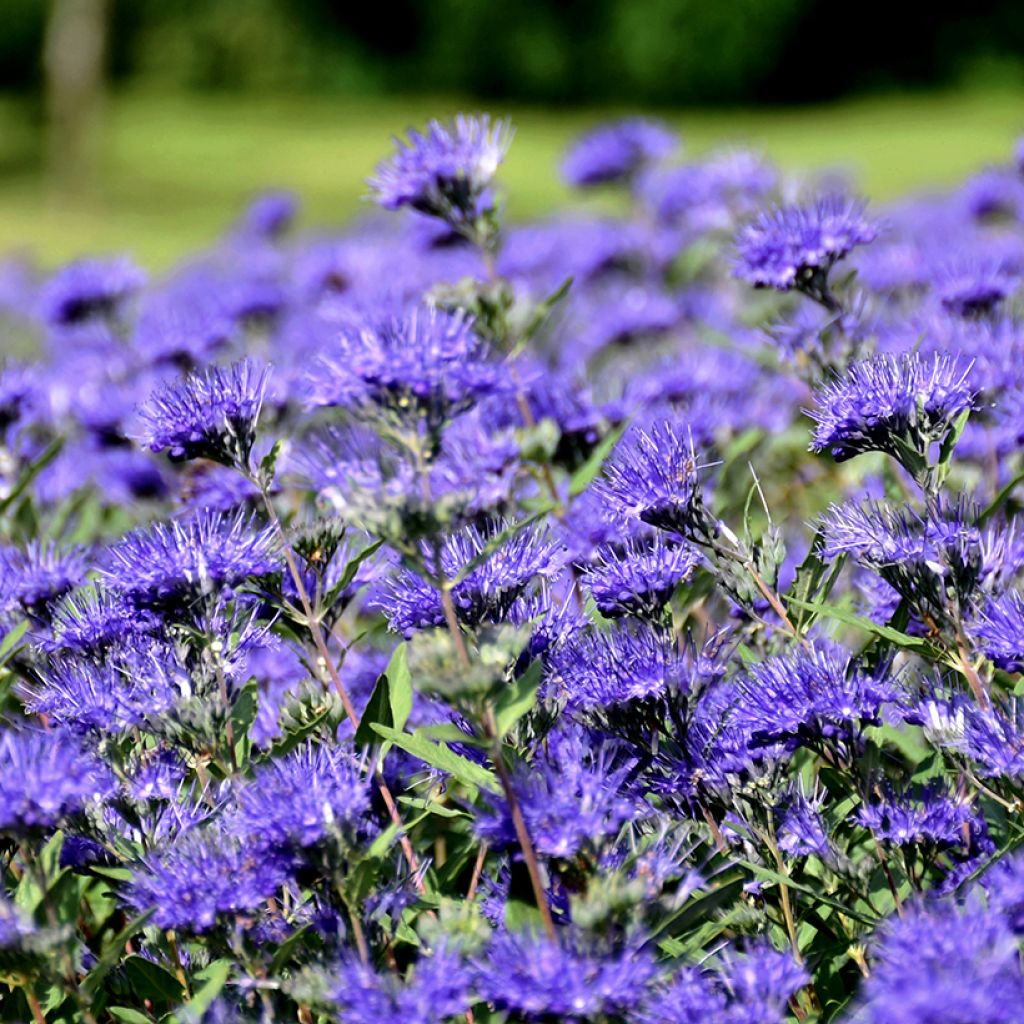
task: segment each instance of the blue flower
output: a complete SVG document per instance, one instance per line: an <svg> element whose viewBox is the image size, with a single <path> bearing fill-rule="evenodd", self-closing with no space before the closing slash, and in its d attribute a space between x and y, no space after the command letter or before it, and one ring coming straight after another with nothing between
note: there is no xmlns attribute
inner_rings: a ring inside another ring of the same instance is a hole
<svg viewBox="0 0 1024 1024"><path fill-rule="evenodd" d="M807 292L820 301L828 299L827 276L832 266L856 247L872 242L878 235L878 225L865 217L865 203L838 196L830 196L819 200L812 206L784 206L764 212L752 223L741 230L736 241L738 254L735 266L736 275L758 287L769 287L784 291L796 288Z"/></svg>
<svg viewBox="0 0 1024 1024"><path fill-rule="evenodd" d="M916 352L895 357L883 354L853 365L843 377L822 387L816 394L816 407L808 413L818 424L810 448L816 452L828 451L838 463L865 452L882 451L906 463L907 450L925 457L931 445L942 439L961 414L974 407L974 392L967 382L968 370L956 358L945 355L922 356ZM907 465L908 471L915 473L915 466Z"/></svg>
<svg viewBox="0 0 1024 1024"><path fill-rule="evenodd" d="M688 538L701 535L708 529L697 472L699 467L691 436L679 427L665 421L648 432L635 427L620 444L606 469L604 478L594 486L618 514Z"/></svg>
<svg viewBox="0 0 1024 1024"><path fill-rule="evenodd" d="M140 288L145 283L145 274L125 256L107 260L83 260L69 264L51 278L43 287L40 299L42 318L50 325L56 327L69 327L81 324L93 318L114 316L122 302Z"/></svg>
<svg viewBox="0 0 1024 1024"><path fill-rule="evenodd" d="M395 139L396 152L390 159L378 165L375 176L367 181L376 201L385 208L392 210L407 206L422 213L442 218L456 227L471 223L482 213L481 204L486 192L511 143L512 131L508 121L502 120L492 123L489 116L470 116L459 114L450 124L430 121L424 134L410 129L406 140Z"/></svg>
<svg viewBox="0 0 1024 1024"><path fill-rule="evenodd" d="M569 184L578 187L586 187L610 183L629 182L646 164L671 154L679 144L678 136L663 124L641 118L628 118L597 127L579 138L568 151L562 165L562 175Z"/></svg>
<svg viewBox="0 0 1024 1024"><path fill-rule="evenodd" d="M207 459L247 471L259 417L267 388L269 370L246 360L225 368L214 368L199 374L193 374L154 393L140 409L140 416L144 424L143 444L153 452L167 451L172 461Z"/></svg>
<svg viewBox="0 0 1024 1024"><path fill-rule="evenodd" d="M679 647L670 631L641 623L626 620L607 631L592 629L576 631L547 660L545 682L547 693L554 698L564 698L570 707L586 711L596 711L652 704L656 706L673 695L687 692L694 669Z"/></svg>
<svg viewBox="0 0 1024 1024"><path fill-rule="evenodd" d="M984 569L981 534L974 522L976 516L965 501L941 502L933 514L922 516L907 505L897 509L875 502L830 507L822 518L825 538L822 552L825 559L847 554L859 564L876 573L903 597L918 615L928 615L941 621L948 617L950 597L955 596L961 607L965 607L978 586Z"/></svg>
<svg viewBox="0 0 1024 1024"><path fill-rule="evenodd" d="M82 549L63 550L52 542L32 541L23 549L14 548L0 549L0 608L12 609L19 608L35 616L42 615L50 604L60 598L83 580L86 570L86 555Z"/></svg>
<svg viewBox="0 0 1024 1024"><path fill-rule="evenodd" d="M337 1007L337 1019L343 1024L442 1024L468 1011L473 1000L473 975L468 966L453 953L441 949L430 955L421 955L404 979L392 972L381 973L353 958L340 965L331 981L330 999Z"/></svg>
<svg viewBox="0 0 1024 1024"><path fill-rule="evenodd" d="M949 900L911 908L902 918L890 918L879 937L870 974L863 986L864 997L861 1018L870 1024L948 1024L1017 1024L1024 1001L1024 982L1017 942L1004 918L973 899L961 906Z"/></svg>
<svg viewBox="0 0 1024 1024"><path fill-rule="evenodd" d="M649 984L656 975L657 969L649 953L634 945L606 951L588 946L582 936L567 935L554 942L538 935L501 932L492 939L485 960L479 964L479 992L488 1002L524 1021L544 1021L554 1019L582 1022L604 1016L617 1016L628 1011L642 1001Z"/></svg>
<svg viewBox="0 0 1024 1024"><path fill-rule="evenodd" d="M95 730L117 735L157 720L174 706L176 701L192 691L192 680L175 661L167 648L140 635L126 633L123 639L136 642L103 662L70 658L55 658L48 669L41 672L43 682L27 691L26 707L38 714L46 714L54 721L76 729ZM137 613L127 605L124 613L129 619Z"/></svg>
<svg viewBox="0 0 1024 1024"><path fill-rule="evenodd" d="M162 929L170 928L187 933L202 934L213 928L221 917L251 912L277 893L288 877L284 862L278 857L252 848L250 844L212 826L202 829L194 829L178 834L172 842L145 857L134 873L125 896L127 903L141 911L153 909L153 922Z"/></svg>
<svg viewBox="0 0 1024 1024"><path fill-rule="evenodd" d="M957 845L963 842L963 828L974 816L969 806L949 794L942 781L899 793L893 791L891 786L883 786L883 798L877 802L862 805L854 815L855 821L872 831L876 838L897 845L920 844L926 842L949 845Z"/></svg>
<svg viewBox="0 0 1024 1024"><path fill-rule="evenodd" d="M827 862L834 858L834 852L822 814L825 796L822 792L809 797L801 788L794 787L784 800L777 817L778 848L790 856L817 856Z"/></svg>
<svg viewBox="0 0 1024 1024"><path fill-rule="evenodd" d="M240 786L235 793L235 805L228 822L230 829L246 841L255 840L259 846L283 851L310 847L343 830L350 830L369 809L369 792L356 764L340 749L308 745L259 769L253 781Z"/></svg>
<svg viewBox="0 0 1024 1024"><path fill-rule="evenodd" d="M941 271L936 282L936 293L943 307L948 311L965 318L985 316L992 313L1015 289L1017 282L1012 275L997 262L989 261L966 260L950 266Z"/></svg>
<svg viewBox="0 0 1024 1024"><path fill-rule="evenodd" d="M995 665L1004 671L1018 673L1024 671L1024 598L1019 591L1014 590L989 600L973 628L972 632L975 640L982 651Z"/></svg>
<svg viewBox="0 0 1024 1024"><path fill-rule="evenodd" d="M56 604L51 613L52 638L46 642L46 647L52 651L90 657L102 656L110 647L136 642L155 632L159 626L159 621L155 616L134 608L123 593L96 586L88 586L76 590L67 595Z"/></svg>
<svg viewBox="0 0 1024 1024"><path fill-rule="evenodd" d="M109 588L124 594L139 607L154 608L177 605L218 590L230 591L253 578L271 574L278 570L280 564L273 555L274 537L272 528L258 529L249 517L204 511L188 519L155 524L134 530L109 548L101 571Z"/></svg>
<svg viewBox="0 0 1024 1024"><path fill-rule="evenodd" d="M528 767L524 767L514 776L513 785L517 800L535 849L544 856L571 860L582 851L599 849L604 841L617 835L623 824L641 817L652 810L632 793L628 780L636 763L617 754L613 745L597 746L587 741L582 733L570 729L550 734L545 743L546 750ZM497 801L494 811L478 811L475 826L478 836L499 849L513 847L518 843L507 803Z"/></svg>
<svg viewBox="0 0 1024 1024"><path fill-rule="evenodd" d="M85 750L75 738L62 731L43 732L34 730L18 732L8 730L0 734L0 831L19 837L54 828L70 817L81 813L88 805L108 797L114 789L113 778L107 766Z"/></svg>
<svg viewBox="0 0 1024 1024"><path fill-rule="evenodd" d="M264 193L253 200L246 208L236 228L237 233L241 240L275 240L285 233L295 219L299 211L299 200L294 193L282 190Z"/></svg>
<svg viewBox="0 0 1024 1024"><path fill-rule="evenodd" d="M429 308L343 328L333 351L322 354L307 379L311 406L338 406L362 413L388 413L402 421L425 422L429 429L438 430L447 419L466 411L483 398L508 389L500 366L487 359L487 352L470 319Z"/></svg>
<svg viewBox="0 0 1024 1024"><path fill-rule="evenodd" d="M879 724L881 707L899 698L899 692L886 675L885 667L873 674L856 667L850 654L838 645L820 645L789 655L777 655L752 666L741 682L741 696L734 715L750 730L753 747L782 741L811 744L822 739L840 741L852 737L865 725Z"/></svg>
<svg viewBox="0 0 1024 1024"><path fill-rule="evenodd" d="M583 579L602 615L609 617L633 615L655 621L661 614L678 586L692 577L701 560L700 554L689 546L669 543L659 534L652 543L629 541L623 549L609 545L598 550L595 562L583 568Z"/></svg>
<svg viewBox="0 0 1024 1024"><path fill-rule="evenodd" d="M1020 936L1024 935L1024 856L1019 851L997 862L979 879L979 884L985 891L989 908L1003 915L1015 935Z"/></svg>
<svg viewBox="0 0 1024 1024"><path fill-rule="evenodd" d="M427 572L451 582L451 595L457 618L464 625L475 627L485 621L501 621L534 578L551 576L561 565L557 547L545 532L528 528L520 530L492 550L488 550L509 525L501 521L494 521L483 528L470 526L446 538L441 547L438 566L432 550L426 545L422 552ZM403 569L383 585L376 602L384 612L392 629L408 637L416 631L445 624L445 617L437 584L409 570ZM470 566L482 558L480 565Z"/></svg>

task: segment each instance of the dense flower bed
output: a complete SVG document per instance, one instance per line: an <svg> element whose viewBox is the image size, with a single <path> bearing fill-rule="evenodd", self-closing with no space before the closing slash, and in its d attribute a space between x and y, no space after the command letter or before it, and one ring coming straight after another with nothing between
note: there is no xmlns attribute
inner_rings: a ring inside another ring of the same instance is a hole
<svg viewBox="0 0 1024 1024"><path fill-rule="evenodd" d="M1023 540L1017 527L1024 475L1024 161L985 171L954 192L875 211L833 185L791 182L755 154L730 150L687 161L664 126L636 119L602 127L573 147L562 169L573 186L615 193L599 216L587 205L537 224L505 225L496 176L512 138L508 124L467 116L409 135L369 181L381 210L340 236L294 236L291 196L262 197L216 246L155 281L126 259L83 260L46 277L13 262L0 275L4 335L41 355L0 371L0 1016L3 1020L401 1022L859 1022L981 1024L1024 1021L1024 869Z"/></svg>

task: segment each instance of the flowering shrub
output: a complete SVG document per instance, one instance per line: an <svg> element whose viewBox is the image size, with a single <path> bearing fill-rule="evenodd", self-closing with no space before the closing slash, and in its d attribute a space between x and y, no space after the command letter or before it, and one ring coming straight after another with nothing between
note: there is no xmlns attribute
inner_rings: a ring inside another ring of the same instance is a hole
<svg viewBox="0 0 1024 1024"><path fill-rule="evenodd" d="M137 1023L214 1021L473 1022L1000 1024L1024 1020L1024 690L1024 501L1024 243L1018 166L992 171L945 197L907 200L882 214L847 196L803 194L754 153L685 160L666 127L638 119L604 127L572 146L562 169L573 186L613 191L618 216L577 213L526 226L503 223L499 169L512 137L507 123L463 117L408 136L370 180L380 210L339 237L292 236L293 198L262 197L214 248L154 281L125 259L79 262L49 277L12 263L0 275L2 330L35 342L38 360L0 369L0 1020Z"/></svg>

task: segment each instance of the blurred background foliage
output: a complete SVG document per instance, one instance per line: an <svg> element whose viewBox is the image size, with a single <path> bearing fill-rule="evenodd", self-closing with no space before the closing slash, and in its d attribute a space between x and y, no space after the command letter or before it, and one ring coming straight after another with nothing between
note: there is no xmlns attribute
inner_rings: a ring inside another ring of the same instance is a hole
<svg viewBox="0 0 1024 1024"><path fill-rule="evenodd" d="M131 248L151 264L164 265L210 237L256 189L268 185L294 187L306 201L308 222L337 224L358 211L365 177L388 148L387 135L464 107L513 114L520 130L505 173L514 217L541 213L566 198L557 178L558 154L571 135L608 114L652 110L679 127L691 152L727 142L752 143L788 168L838 165L853 171L867 193L882 199L913 188L948 185L985 161L1001 160L1024 125L1024 4L1017 0L978 0L970 5L869 0L844 6L813 0L392 0L380 5L331 0L0 0L0 251L25 242L47 263L87 251Z"/></svg>
<svg viewBox="0 0 1024 1024"><path fill-rule="evenodd" d="M335 92L443 92L529 102L695 105L776 102L818 102L855 92L949 86L980 77L1020 78L1020 59L1024 51L1024 5L1017 0L977 0L969 4L914 0L860 0L854 6L807 0L393 0L378 5L349 0L105 0L110 30L110 72L116 81L145 81L182 89L236 89ZM0 0L0 86L25 90L37 80L48 6L44 0Z"/></svg>

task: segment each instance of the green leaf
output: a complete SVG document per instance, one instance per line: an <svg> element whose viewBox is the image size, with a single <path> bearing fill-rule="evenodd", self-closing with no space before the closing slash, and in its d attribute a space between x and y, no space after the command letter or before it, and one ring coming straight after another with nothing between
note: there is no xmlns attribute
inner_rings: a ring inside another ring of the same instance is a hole
<svg viewBox="0 0 1024 1024"><path fill-rule="evenodd" d="M979 526L985 526L991 518L998 513L1011 495L1014 489L1024 481L1024 471L1021 471L1010 480L998 493L994 499L981 514L978 521Z"/></svg>
<svg viewBox="0 0 1024 1024"><path fill-rule="evenodd" d="M123 1024L152 1024L152 1018L138 1010L127 1007L115 1006L108 1006L105 1011L119 1021L125 1022Z"/></svg>
<svg viewBox="0 0 1024 1024"><path fill-rule="evenodd" d="M874 925L876 922L874 918L867 916L852 908L844 905L821 892L819 888L814 888L799 882L762 865L740 859L737 863L749 870L759 878L788 886L791 889L808 895L817 903L826 905L849 917L868 925Z"/></svg>
<svg viewBox="0 0 1024 1024"><path fill-rule="evenodd" d="M791 598L790 603L814 612L821 616L834 619L847 625L859 628L864 631L887 641L897 646L933 660L937 657L934 648L924 639L910 636L888 626L878 624L869 619L830 605Z"/></svg>
<svg viewBox="0 0 1024 1024"><path fill-rule="evenodd" d="M38 475L53 461L63 448L65 442L63 438L56 438L47 447L38 458L28 465L12 489L4 498L0 499L0 515L5 514L26 491Z"/></svg>
<svg viewBox="0 0 1024 1024"><path fill-rule="evenodd" d="M355 743L360 746L369 746L379 741L373 726L378 725L402 731L412 709L413 692L408 663L408 647L403 643L396 648L386 669L378 678L355 735Z"/></svg>
<svg viewBox="0 0 1024 1024"><path fill-rule="evenodd" d="M193 994L190 1001L185 1009L190 1020L199 1020L222 991L232 968L232 961L224 959L214 961L196 975Z"/></svg>
<svg viewBox="0 0 1024 1024"><path fill-rule="evenodd" d="M273 977L278 975L284 965L288 962L292 955L300 945L311 926L310 924L305 924L294 931L278 948L273 956L269 970L269 974Z"/></svg>
<svg viewBox="0 0 1024 1024"><path fill-rule="evenodd" d="M784 603L788 605L794 598L798 601L810 601L817 592L828 571L828 564L820 555L823 531L819 530L814 536L807 554L797 569L793 583L783 597ZM814 620L813 615L804 608L799 611L790 611L790 616L795 626L802 631L805 625L809 626Z"/></svg>
<svg viewBox="0 0 1024 1024"><path fill-rule="evenodd" d="M27 631L29 626L28 620L23 620L8 631L0 643L0 666L3 666L16 651L19 643Z"/></svg>
<svg viewBox="0 0 1024 1024"><path fill-rule="evenodd" d="M149 910L132 919L112 940L83 981L83 988L87 994L94 996L98 991L103 980L118 963L126 945L139 930L144 927L154 911Z"/></svg>
<svg viewBox="0 0 1024 1024"><path fill-rule="evenodd" d="M418 734L411 734L377 724L371 727L382 737L431 766L445 772L463 784L475 788L482 788L495 793L500 792L500 786L494 775L486 769L472 761L452 751L445 744L435 744Z"/></svg>
<svg viewBox="0 0 1024 1024"><path fill-rule="evenodd" d="M498 738L504 737L522 717L530 711L536 703L538 689L541 681L542 664L539 659L531 663L527 670L504 689L495 703L495 715Z"/></svg>
<svg viewBox="0 0 1024 1024"><path fill-rule="evenodd" d="M584 492L599 474L609 456L627 429L628 423L624 422L611 430L595 448L582 466L574 472L569 482L569 498L575 498Z"/></svg>
<svg viewBox="0 0 1024 1024"><path fill-rule="evenodd" d="M940 447L938 467L941 472L938 481L941 485L948 473L948 469L952 456L965 428L972 410L969 408L964 410L949 428Z"/></svg>
<svg viewBox="0 0 1024 1024"><path fill-rule="evenodd" d="M356 575L360 566L369 558L379 550L384 542L381 538L369 545L347 562L345 568L338 579L327 592L323 599L322 603L325 608L331 608L337 600L339 595L350 586Z"/></svg>
<svg viewBox="0 0 1024 1024"><path fill-rule="evenodd" d="M532 932L540 935L543 923L540 911L535 904L521 900L510 898L505 902L504 917L506 928L512 933Z"/></svg>
<svg viewBox="0 0 1024 1024"><path fill-rule="evenodd" d="M123 971L134 993L141 999L147 999L154 1002L178 1002L184 994L181 984L173 974L155 962L139 956L130 956L123 962Z"/></svg>
<svg viewBox="0 0 1024 1024"><path fill-rule="evenodd" d="M543 300L535 305L521 332L521 343L530 340L550 316L554 309L565 297L569 292L574 282L574 277L568 276L557 289Z"/></svg>
<svg viewBox="0 0 1024 1024"><path fill-rule="evenodd" d="M268 453L264 456L260 462L258 472L258 480L268 489L273 482L276 474L276 464L282 449L282 440L277 440Z"/></svg>
<svg viewBox="0 0 1024 1024"><path fill-rule="evenodd" d="M408 646L403 642L394 651L385 672L388 682L388 693L393 727L399 730L403 729L411 713L413 702L413 689L408 663Z"/></svg>

